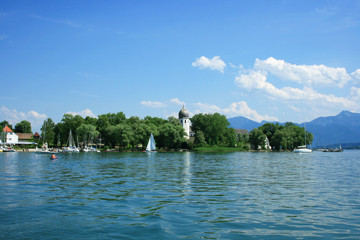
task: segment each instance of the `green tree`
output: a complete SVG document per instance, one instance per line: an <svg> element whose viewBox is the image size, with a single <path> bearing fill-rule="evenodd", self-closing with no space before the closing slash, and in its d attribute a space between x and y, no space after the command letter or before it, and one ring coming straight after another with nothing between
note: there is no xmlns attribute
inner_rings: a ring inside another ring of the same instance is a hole
<svg viewBox="0 0 360 240"><path fill-rule="evenodd" d="M253 149L258 150L259 148L259 147L263 149L265 148L265 143L266 135L260 130L256 128L250 131L249 140L250 144L251 144Z"/></svg>
<svg viewBox="0 0 360 240"><path fill-rule="evenodd" d="M31 128L31 123L28 121L25 120L21 121L22 122L16 124L15 127L15 132L20 133L32 133Z"/></svg>
<svg viewBox="0 0 360 240"><path fill-rule="evenodd" d="M235 130L232 128L228 128L225 130L224 137L224 141L223 141L225 145L225 146L230 147L235 147L236 145L237 139Z"/></svg>
<svg viewBox="0 0 360 240"><path fill-rule="evenodd" d="M76 129L81 126L84 122L84 118L78 115L73 116L72 114L64 114L62 119L61 122L65 125L63 125L67 131L68 133L71 129L72 133L76 133Z"/></svg>
<svg viewBox="0 0 360 240"><path fill-rule="evenodd" d="M107 127L106 132L107 137L108 135L108 141L110 145L110 146L114 147L118 145L123 148L125 148L129 146L129 145L133 140L134 135L132 131L131 126L125 123L120 123L115 126L111 126Z"/></svg>
<svg viewBox="0 0 360 240"><path fill-rule="evenodd" d="M166 149L176 149L180 148L183 143L184 141L185 143L184 133L185 135L184 130L182 126L180 125L176 125L169 122L165 122L167 123L161 125L158 129L159 134L156 136L154 136L155 139L158 147Z"/></svg>
<svg viewBox="0 0 360 240"><path fill-rule="evenodd" d="M237 138L234 130L229 130L229 123L225 116L218 113L212 114L198 114L194 115L191 119L192 125L192 130L196 133L200 131L202 132L207 143L211 146L227 146L233 143L233 140Z"/></svg>
<svg viewBox="0 0 360 240"><path fill-rule="evenodd" d="M51 118L46 118L48 119L44 120L43 124L40 130L41 130L42 142L43 143L47 142L49 146L54 146L55 140L55 124Z"/></svg>
<svg viewBox="0 0 360 240"><path fill-rule="evenodd" d="M84 124L89 124L95 126L97 126L97 123L98 119L96 118L92 118L94 117L87 116L84 120Z"/></svg>
<svg viewBox="0 0 360 240"><path fill-rule="evenodd" d="M265 135L266 135L269 141L271 147L272 146L273 146L272 138L275 133L279 128L280 127L278 123L274 124L275 123L266 123L257 129L261 130Z"/></svg>
<svg viewBox="0 0 360 240"><path fill-rule="evenodd" d="M96 129L96 126L94 126L90 124L82 124L81 126L76 129L77 136L79 137L79 141L83 143L84 145L90 142L95 138L97 137L99 133Z"/></svg>
<svg viewBox="0 0 360 240"><path fill-rule="evenodd" d="M273 131L267 131L269 125L265 126L264 128L260 127L259 129L263 129L267 134L268 138L271 139L270 143L274 150L292 150L296 147L305 144L305 129L290 122L286 122L284 126L274 125L276 129L274 133L271 132ZM306 140L307 144L311 144L312 140L313 140L313 136L310 132L306 132Z"/></svg>
<svg viewBox="0 0 360 240"><path fill-rule="evenodd" d="M205 147L207 145L203 132L199 130L200 131L196 132L194 140L194 143L196 147Z"/></svg>
<svg viewBox="0 0 360 240"><path fill-rule="evenodd" d="M144 119L147 125L148 124L153 124L158 127L168 122L167 120L161 118L155 117L146 116Z"/></svg>
<svg viewBox="0 0 360 240"><path fill-rule="evenodd" d="M5 120L1 122L0 123L1 132L6 125L12 130L13 129L11 124L9 124L9 122Z"/></svg>

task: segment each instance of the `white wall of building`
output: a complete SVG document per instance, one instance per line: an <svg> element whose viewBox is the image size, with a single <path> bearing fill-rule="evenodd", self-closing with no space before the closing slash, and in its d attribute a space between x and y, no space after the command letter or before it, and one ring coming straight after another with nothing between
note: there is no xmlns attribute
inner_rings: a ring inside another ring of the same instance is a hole
<svg viewBox="0 0 360 240"><path fill-rule="evenodd" d="M5 134L6 134L6 139L5 144L14 144L18 143L18 137L15 133L11 132L6 132L8 133L2 133ZM2 135L2 139L4 139L3 135ZM2 140L1 143L4 143Z"/></svg>

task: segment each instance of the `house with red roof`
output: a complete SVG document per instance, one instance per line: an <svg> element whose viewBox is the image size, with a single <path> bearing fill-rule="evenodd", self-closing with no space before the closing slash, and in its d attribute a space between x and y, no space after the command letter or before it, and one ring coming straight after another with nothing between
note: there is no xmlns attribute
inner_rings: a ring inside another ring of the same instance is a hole
<svg viewBox="0 0 360 240"><path fill-rule="evenodd" d="M3 130L1 134L1 138L0 143L3 144L17 144L18 142L18 135L17 135L6 125L3 129Z"/></svg>

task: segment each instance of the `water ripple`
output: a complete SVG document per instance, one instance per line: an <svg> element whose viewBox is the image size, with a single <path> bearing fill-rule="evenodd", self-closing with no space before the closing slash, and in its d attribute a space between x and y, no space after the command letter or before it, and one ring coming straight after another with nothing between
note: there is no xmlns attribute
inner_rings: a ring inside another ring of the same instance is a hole
<svg viewBox="0 0 360 240"><path fill-rule="evenodd" d="M360 239L360 233L360 156L357 151L346 151L337 155L329 153L315 153L308 155L299 155L291 153L237 153L215 154L177 153L158 153L154 154L130 153L72 154L59 155L58 161L49 161L46 156L27 153L4 154L0 155L0 232L0 239L22 239L26 238L43 239L237 239Z"/></svg>

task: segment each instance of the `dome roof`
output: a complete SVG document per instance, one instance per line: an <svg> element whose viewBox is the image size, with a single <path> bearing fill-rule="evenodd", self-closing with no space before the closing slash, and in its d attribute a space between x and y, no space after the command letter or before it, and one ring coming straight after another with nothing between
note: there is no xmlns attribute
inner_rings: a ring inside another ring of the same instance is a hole
<svg viewBox="0 0 360 240"><path fill-rule="evenodd" d="M189 113L187 109L183 106L179 113L179 119L184 118L189 118Z"/></svg>

